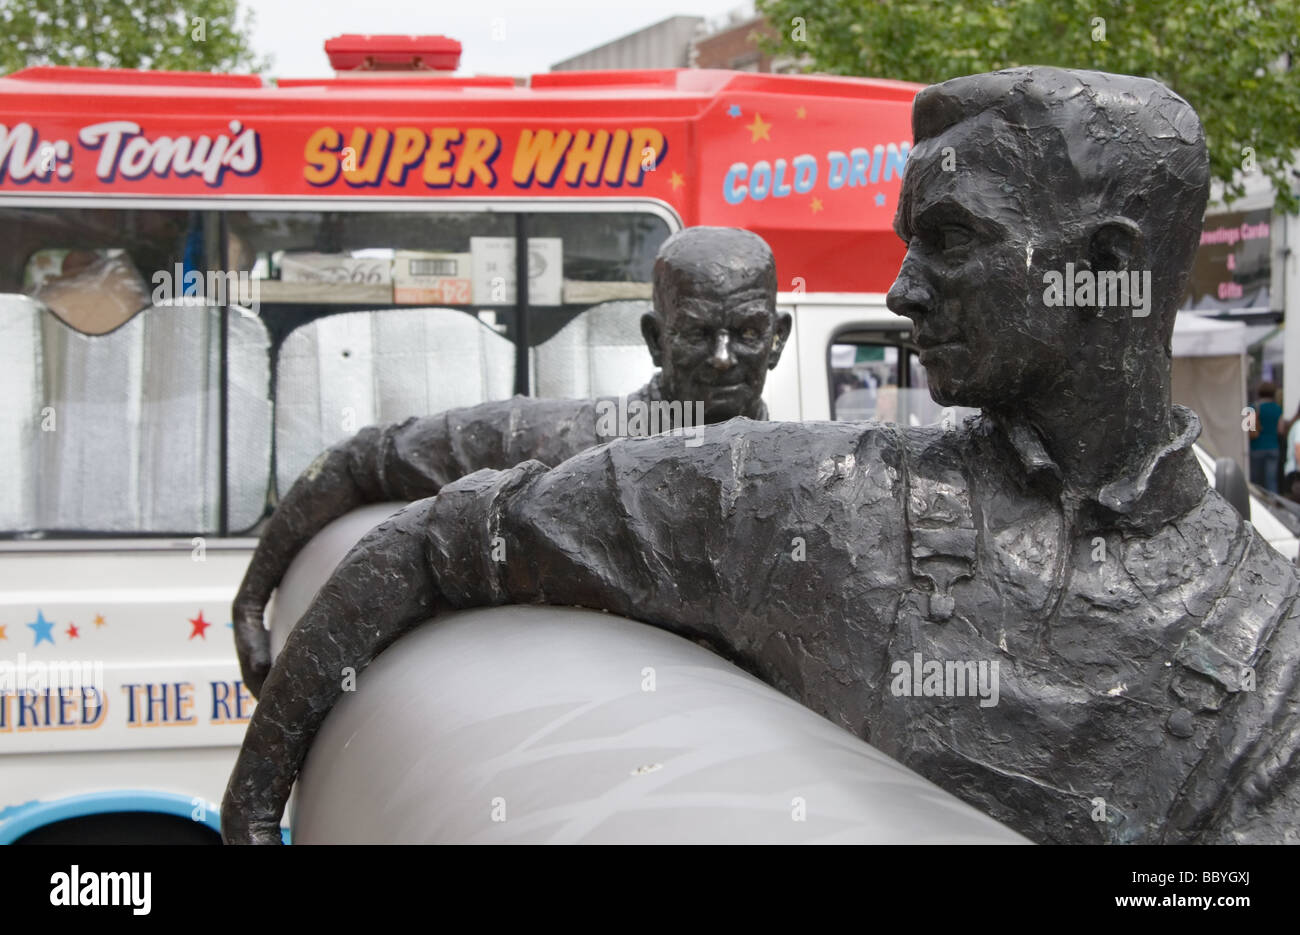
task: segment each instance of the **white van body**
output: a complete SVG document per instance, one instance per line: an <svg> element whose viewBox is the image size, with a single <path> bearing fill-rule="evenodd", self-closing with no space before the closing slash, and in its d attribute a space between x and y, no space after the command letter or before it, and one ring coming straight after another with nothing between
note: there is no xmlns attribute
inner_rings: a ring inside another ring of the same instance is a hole
<svg viewBox="0 0 1300 935"><path fill-rule="evenodd" d="M0 697L0 843L12 843L36 831L96 815L161 815L218 832L218 803L254 703L241 683L233 645L229 608L257 540L250 538L196 537L169 541L142 537L74 540L10 539L0 544L0 654L17 664L45 633L60 635L58 650L69 666L86 662L103 676L97 688L102 708L89 704L87 690L48 693L24 700L11 692ZM911 323L887 311L883 295L782 294L779 305L795 319L789 343L779 365L769 376L764 396L773 420L826 420L832 418L830 347L844 336L886 335L891 342L904 342ZM1252 521L1271 544L1289 558L1296 558L1298 541L1257 500L1252 502ZM915 400L910 421L936 421L937 408ZM1214 463L1200 452L1211 485ZM638 373L650 373L648 353Z"/></svg>

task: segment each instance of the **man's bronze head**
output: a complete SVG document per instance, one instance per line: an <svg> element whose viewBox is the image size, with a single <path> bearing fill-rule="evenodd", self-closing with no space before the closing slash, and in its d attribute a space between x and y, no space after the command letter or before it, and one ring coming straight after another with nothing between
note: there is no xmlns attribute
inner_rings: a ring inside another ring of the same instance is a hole
<svg viewBox="0 0 1300 935"><path fill-rule="evenodd" d="M642 318L642 331L656 367L662 368L661 383L665 397L686 402L703 401L706 420L711 423L757 413L767 372L776 366L791 326L790 315L776 313L776 268L771 250L761 237L738 228L692 227L672 235L659 249L654 268L653 311Z"/></svg>
<svg viewBox="0 0 1300 935"><path fill-rule="evenodd" d="M895 226L909 250L887 300L892 311L911 318L936 401L1004 410L1032 398L1090 396L1100 380L1167 393L1172 329L1198 239L1210 181L1203 129L1191 105L1163 85L1150 79L1046 67L1025 67L949 80L921 91L913 107L914 147L909 157ZM1117 285L1132 286L1138 294L1116 304Z"/></svg>

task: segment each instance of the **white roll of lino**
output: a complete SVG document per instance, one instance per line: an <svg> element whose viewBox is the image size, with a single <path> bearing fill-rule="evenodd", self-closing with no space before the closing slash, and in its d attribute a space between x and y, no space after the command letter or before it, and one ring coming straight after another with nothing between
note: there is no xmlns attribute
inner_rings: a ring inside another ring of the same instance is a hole
<svg viewBox="0 0 1300 935"><path fill-rule="evenodd" d="M295 792L291 839L297 843L1020 843L1025 840L843 730L707 650L675 635L613 615L575 608L511 606L458 612L428 623L400 639L357 677L357 691L345 694L316 738ZM358 538L400 506L387 503L355 511L323 530L298 557L281 586L271 617L275 652L329 574Z"/></svg>

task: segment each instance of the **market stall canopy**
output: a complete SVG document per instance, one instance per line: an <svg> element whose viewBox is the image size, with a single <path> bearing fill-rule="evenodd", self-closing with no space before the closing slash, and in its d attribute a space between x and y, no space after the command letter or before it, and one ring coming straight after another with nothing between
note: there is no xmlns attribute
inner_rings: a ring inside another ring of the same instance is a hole
<svg viewBox="0 0 1300 935"><path fill-rule="evenodd" d="M1176 318L1172 344L1173 359L1171 393L1173 401L1192 409L1200 418L1203 429L1198 443L1213 456L1231 458L1243 471L1247 471L1247 435L1241 429L1241 411L1247 405L1245 381L1245 354L1248 346L1249 330L1242 322L1217 320L1190 313L1179 313Z"/></svg>
<svg viewBox="0 0 1300 935"><path fill-rule="evenodd" d="M1242 322L1217 320L1192 313L1179 313L1176 318L1172 344L1173 357L1210 357L1244 354L1248 345L1248 329Z"/></svg>

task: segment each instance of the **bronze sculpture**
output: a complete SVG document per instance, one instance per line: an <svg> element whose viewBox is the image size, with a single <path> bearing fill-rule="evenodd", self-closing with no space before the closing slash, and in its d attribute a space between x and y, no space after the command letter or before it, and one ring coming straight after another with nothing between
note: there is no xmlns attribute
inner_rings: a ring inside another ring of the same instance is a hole
<svg viewBox="0 0 1300 935"><path fill-rule="evenodd" d="M536 463L472 475L400 513L361 541L318 595L270 675L222 805L227 841L278 843L280 813L311 738L339 693L339 670L365 664L412 626L446 609L510 603L572 604L608 610L695 638L1036 842L1283 842L1300 838L1300 787L1294 768L1300 743L1300 574L1208 487L1191 450L1200 426L1169 398L1171 331L1208 197L1208 163L1201 124L1189 104L1152 79L1034 67L955 79L922 91L913 107L914 140L895 226L909 248L888 303L913 320L936 401L981 407L983 413L950 430L869 424L763 424L732 420L691 451L655 438L624 440L588 451L550 470ZM1063 307L1047 297L1069 264L1109 294ZM1120 277L1150 274L1149 307L1115 301ZM490 536L505 541L508 562L490 560ZM996 693L970 687L996 672ZM794 538L806 541L803 562L792 555Z"/></svg>
<svg viewBox="0 0 1300 935"><path fill-rule="evenodd" d="M662 428L693 434L687 444L696 445L703 426L741 415L758 420L768 417L761 396L767 371L776 366L790 327L790 315L776 311L776 272L771 250L758 235L732 228L695 227L673 234L661 247L655 263L653 311L642 317L642 332L657 372L644 387L622 399L577 400L518 397L365 429L323 453L295 483L268 521L235 599L233 616L237 651L245 684L257 698L271 662L269 634L263 623L267 602L300 549L329 523L363 504L413 500L435 495L444 485L482 468L502 469L532 459L553 467L584 450L625 434L654 434Z"/></svg>

